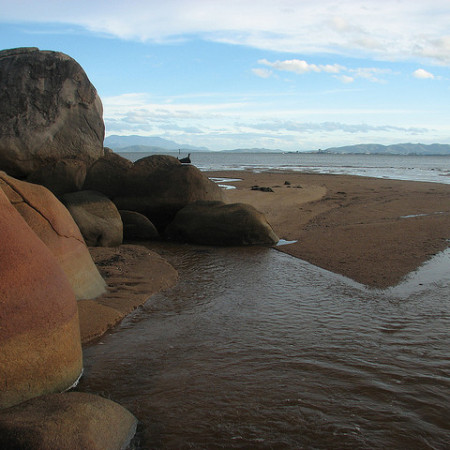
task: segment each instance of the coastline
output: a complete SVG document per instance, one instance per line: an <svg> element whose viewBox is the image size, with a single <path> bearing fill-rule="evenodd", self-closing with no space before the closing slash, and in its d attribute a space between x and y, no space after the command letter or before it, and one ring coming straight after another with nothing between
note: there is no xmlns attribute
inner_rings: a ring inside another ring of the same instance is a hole
<svg viewBox="0 0 450 450"><path fill-rule="evenodd" d="M298 242L276 247L280 251L309 262L332 272L338 273L373 288L387 288L395 285L433 256L449 247L450 231L450 185L415 181L406 181L345 175L316 174L281 171L271 171L256 173L248 171L216 171L203 173L208 177L241 179L241 181L222 183L236 187L225 191L229 202L247 202L264 213L280 239ZM254 186L269 187L275 192L265 192L250 189Z"/></svg>

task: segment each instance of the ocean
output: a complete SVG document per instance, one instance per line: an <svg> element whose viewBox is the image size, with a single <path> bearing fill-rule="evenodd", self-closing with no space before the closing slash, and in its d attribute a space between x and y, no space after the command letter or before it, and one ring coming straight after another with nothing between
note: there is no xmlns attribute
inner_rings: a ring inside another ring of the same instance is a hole
<svg viewBox="0 0 450 450"><path fill-rule="evenodd" d="M256 172L272 170L306 172L330 174L343 174L393 179L443 183L450 184L450 156L380 155L367 155L292 153L241 153L219 152L196 152L191 154L191 163L203 171L236 170L251 170ZM117 153L133 161L153 154L151 153ZM178 153L168 153L167 154L178 157ZM181 154L181 158L187 154Z"/></svg>

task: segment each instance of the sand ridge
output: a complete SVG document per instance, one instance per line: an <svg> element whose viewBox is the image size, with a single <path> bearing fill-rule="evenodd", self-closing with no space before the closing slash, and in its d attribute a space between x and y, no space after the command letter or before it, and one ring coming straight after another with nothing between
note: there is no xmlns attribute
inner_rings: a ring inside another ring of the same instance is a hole
<svg viewBox="0 0 450 450"><path fill-rule="evenodd" d="M208 177L240 178L241 181L231 183L236 189L226 191L229 202L248 202L265 214L268 220L280 238L298 242L277 249L331 271L342 274L368 286L383 288L397 284L404 277L431 257L449 246L450 232L450 185L444 184L392 180L342 175L314 174L294 172L269 172L255 173L247 171L205 172ZM256 185L262 187L271 187L274 192L251 190Z"/></svg>

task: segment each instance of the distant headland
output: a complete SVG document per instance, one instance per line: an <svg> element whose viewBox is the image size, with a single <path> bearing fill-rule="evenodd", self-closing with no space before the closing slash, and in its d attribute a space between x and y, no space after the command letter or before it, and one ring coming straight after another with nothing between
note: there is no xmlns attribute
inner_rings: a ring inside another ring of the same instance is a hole
<svg viewBox="0 0 450 450"><path fill-rule="evenodd" d="M331 154L371 154L394 155L450 155L450 144L441 144L402 143L398 144L387 145L375 144L363 144L335 147L325 149L311 150L285 151L281 149L253 148L241 148L226 150L221 150L221 152L243 153L308 153ZM176 152L180 151L199 152L206 152L213 151L205 147L199 147L180 143L159 137L131 135L125 136L112 135L105 138L104 145L118 152Z"/></svg>

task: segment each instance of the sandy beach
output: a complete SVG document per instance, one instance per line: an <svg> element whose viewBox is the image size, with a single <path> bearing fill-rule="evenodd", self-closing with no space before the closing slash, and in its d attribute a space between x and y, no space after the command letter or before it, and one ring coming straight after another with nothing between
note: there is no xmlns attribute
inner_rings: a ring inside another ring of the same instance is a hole
<svg viewBox="0 0 450 450"><path fill-rule="evenodd" d="M449 246L450 232L450 185L442 184L391 180L343 175L327 175L290 172L264 172L260 173L229 171L225 172L206 172L208 177L238 178L242 181L226 183L237 188L226 191L229 201L249 203L265 214L280 239L298 242L276 248L282 251L330 271L344 275L356 281L375 288L383 288L397 284L400 280L431 257ZM270 187L274 192L253 191L251 186Z"/></svg>

